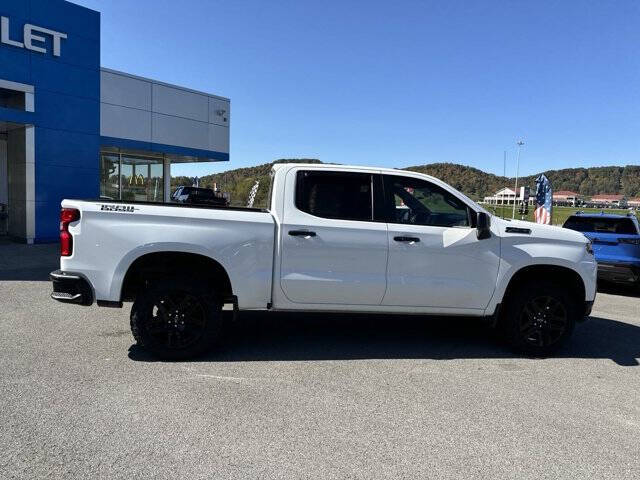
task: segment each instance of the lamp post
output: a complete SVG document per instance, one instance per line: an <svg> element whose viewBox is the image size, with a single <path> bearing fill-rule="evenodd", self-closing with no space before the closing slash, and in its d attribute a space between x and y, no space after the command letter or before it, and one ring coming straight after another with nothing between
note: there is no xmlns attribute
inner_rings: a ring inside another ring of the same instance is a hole
<svg viewBox="0 0 640 480"><path fill-rule="evenodd" d="M521 139L517 143L518 148L517 151L517 166L516 170L515 187L515 194L513 207L512 218L513 220L515 217L515 208L517 196L518 181L519 171L519 163L521 148L524 143Z"/></svg>

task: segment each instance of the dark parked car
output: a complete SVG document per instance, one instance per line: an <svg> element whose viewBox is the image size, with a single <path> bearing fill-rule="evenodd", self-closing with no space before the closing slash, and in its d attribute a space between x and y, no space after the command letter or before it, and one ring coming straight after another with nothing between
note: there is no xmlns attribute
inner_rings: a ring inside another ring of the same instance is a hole
<svg viewBox="0 0 640 480"><path fill-rule="evenodd" d="M228 206L228 201L220 194L216 193L213 189L196 187L179 186L171 196L172 201L178 203L183 203L196 205L219 206Z"/></svg>
<svg viewBox="0 0 640 480"><path fill-rule="evenodd" d="M624 215L599 213L591 214L577 212L566 220L564 227L581 232L592 241L594 253L598 266L598 279L618 283L631 283L640 288L640 227L637 217L631 213Z"/></svg>

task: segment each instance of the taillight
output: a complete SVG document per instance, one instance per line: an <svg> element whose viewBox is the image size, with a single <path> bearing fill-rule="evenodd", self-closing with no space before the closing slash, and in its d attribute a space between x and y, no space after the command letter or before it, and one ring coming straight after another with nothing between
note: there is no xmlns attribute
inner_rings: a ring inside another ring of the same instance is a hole
<svg viewBox="0 0 640 480"><path fill-rule="evenodd" d="M73 252L73 238L68 229L69 224L80 219L80 211L76 209L62 208L60 215L60 234L61 256L71 256Z"/></svg>

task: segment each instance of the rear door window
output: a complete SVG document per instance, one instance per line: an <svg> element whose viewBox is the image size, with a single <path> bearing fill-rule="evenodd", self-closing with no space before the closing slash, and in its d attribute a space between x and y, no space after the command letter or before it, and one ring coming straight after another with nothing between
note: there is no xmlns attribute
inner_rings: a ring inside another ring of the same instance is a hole
<svg viewBox="0 0 640 480"><path fill-rule="evenodd" d="M302 211L318 217L333 219L364 221L373 221L373 179L372 174L351 172L301 171L297 173L296 192L296 207Z"/></svg>
<svg viewBox="0 0 640 480"><path fill-rule="evenodd" d="M563 227L581 232L602 233L625 234L635 235L638 234L634 222L629 218L610 218L604 217L602 218L592 217L570 216L565 223Z"/></svg>

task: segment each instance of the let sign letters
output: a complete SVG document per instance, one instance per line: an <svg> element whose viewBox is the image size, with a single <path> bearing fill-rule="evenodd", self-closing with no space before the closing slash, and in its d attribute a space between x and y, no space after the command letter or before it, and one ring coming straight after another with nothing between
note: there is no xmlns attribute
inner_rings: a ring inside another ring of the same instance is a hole
<svg viewBox="0 0 640 480"><path fill-rule="evenodd" d="M42 35L47 35L52 37L53 52L53 56L57 57L61 57L61 44L62 40L67 38L67 34L40 27L30 24L25 24L23 28L23 37L21 41L10 38L10 18L2 16L0 24L1 29L0 34L0 40L1 44L8 45L19 48L23 48L28 50L45 54L47 53L46 42L46 37Z"/></svg>

